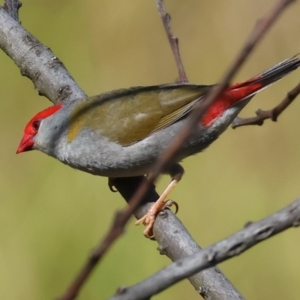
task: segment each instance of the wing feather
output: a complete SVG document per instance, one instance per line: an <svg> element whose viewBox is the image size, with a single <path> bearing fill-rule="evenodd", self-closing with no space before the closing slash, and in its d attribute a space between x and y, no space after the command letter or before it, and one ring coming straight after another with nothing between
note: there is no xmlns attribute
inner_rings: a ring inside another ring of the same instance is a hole
<svg viewBox="0 0 300 300"><path fill-rule="evenodd" d="M135 143L147 137L152 133L167 127L184 117L189 113L194 105L212 86L205 86L186 84L170 84L170 85L139 87L118 90L85 99L76 103L71 115L70 120L68 136L68 141L71 142L77 135L84 128L106 137L110 140L125 146Z"/></svg>

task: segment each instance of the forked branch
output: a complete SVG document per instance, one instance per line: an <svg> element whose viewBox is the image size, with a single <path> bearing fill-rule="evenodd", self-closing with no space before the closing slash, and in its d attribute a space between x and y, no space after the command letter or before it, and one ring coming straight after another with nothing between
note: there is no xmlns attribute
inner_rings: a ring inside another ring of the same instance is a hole
<svg viewBox="0 0 300 300"><path fill-rule="evenodd" d="M23 4L19 1L17 0L5 0L3 7L11 17L17 21L19 21L19 17L18 15L19 9L22 5Z"/></svg>
<svg viewBox="0 0 300 300"><path fill-rule="evenodd" d="M299 95L300 91L300 82L299 84L286 94L286 96L277 106L270 110L264 111L260 109L256 111L256 115L255 117L245 118L237 118L233 121L232 126L234 129L238 127L252 125L259 125L259 126L263 125L264 121L265 120L270 119L274 122L276 122L278 118L281 114L296 98Z"/></svg>

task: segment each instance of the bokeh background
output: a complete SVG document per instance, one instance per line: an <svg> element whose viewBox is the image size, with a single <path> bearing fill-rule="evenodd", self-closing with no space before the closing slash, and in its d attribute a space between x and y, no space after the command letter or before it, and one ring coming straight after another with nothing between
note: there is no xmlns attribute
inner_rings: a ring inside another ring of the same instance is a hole
<svg viewBox="0 0 300 300"><path fill-rule="evenodd" d="M61 294L79 269L90 251L104 235L116 210L125 207L125 202L118 194L109 192L106 178L95 177L72 169L41 153L34 152L16 156L15 152L27 121L38 111L50 105L47 99L39 96L30 80L20 75L20 71L4 53L0 52L0 86L1 90L0 113L0 156L0 299L10 300L27 299L33 300L52 299ZM267 122L261 127L247 127L228 131L204 153L188 159L183 163L187 174L171 196L180 204L179 217L200 245L206 246L223 238L242 228L247 220L257 220L280 209L300 195L300 153L299 130L300 98L280 118L278 123ZM20 16L23 26L55 52L87 94L92 95L116 88L138 85L149 85L173 82L177 76L175 65L154 1L120 0L29 0L23 1ZM190 82L209 84L216 82L235 56L258 18L265 14L275 1L166 0L165 4L172 17L172 29L179 38L182 56ZM263 243L244 254L220 265L222 270L247 299L299 299L300 240L299 229L292 229ZM132 220L126 228L126 233L112 248L84 288L79 299L104 299L113 294L119 285L131 285L145 278L169 263L167 258L158 254L155 243L142 238L142 227L135 227ZM300 51L300 1L288 9L256 49L237 75L235 80L243 80ZM300 70L258 95L241 115L252 116L256 108L271 108L300 80ZM183 281L154 298L159 300L200 299L187 281ZM168 182L169 177L159 179L158 188L160 192Z"/></svg>

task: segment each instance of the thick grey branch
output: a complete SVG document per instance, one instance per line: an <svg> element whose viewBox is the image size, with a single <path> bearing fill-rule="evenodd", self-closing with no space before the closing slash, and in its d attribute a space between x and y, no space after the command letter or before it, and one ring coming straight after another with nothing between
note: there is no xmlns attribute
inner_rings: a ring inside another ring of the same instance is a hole
<svg viewBox="0 0 300 300"><path fill-rule="evenodd" d="M39 93L40 94L45 96L54 103L61 101L67 101L85 97L85 93L81 90L66 69L60 60L53 54L51 50L43 45L29 33L15 20L7 13L3 7L0 7L0 47L15 63L21 69L21 74L31 79Z"/></svg>
<svg viewBox="0 0 300 300"><path fill-rule="evenodd" d="M165 268L138 284L126 289L123 288L122 293L109 299L112 300L126 300L133 299L137 300L145 298L158 293L177 282L198 272L209 268L230 258L240 254L257 244L291 227L296 227L300 225L300 198L282 210L258 222L247 224L244 229L225 239L190 256L179 260Z"/></svg>
<svg viewBox="0 0 300 300"><path fill-rule="evenodd" d="M200 251L201 249L196 243L187 231L186 229L180 221L171 211L166 210L161 212L155 223L154 228L155 236L159 245L157 249L162 255L166 255L174 262ZM234 300L240 300L244 299L241 295L217 267L213 267L202 272L194 273L194 276L186 276L199 294L206 300L225 300L229 299ZM147 212L144 205L142 209L143 213L138 214L140 218Z"/></svg>
<svg viewBox="0 0 300 300"><path fill-rule="evenodd" d="M169 210L165 210L159 214L154 225L154 234L159 245L158 250L161 255L167 255L173 262L197 252L201 249L193 239L179 219ZM198 273L188 278L190 282L202 297L207 300L225 300L229 299L234 300L239 300L244 299L235 288L217 267L214 267ZM130 178L116 179L115 185L124 198L129 200L132 196L133 190L128 188L132 183L134 181L140 182L141 178ZM135 217L139 219L147 212L151 205L149 202L147 205L144 205L135 212ZM154 202L158 199L158 195L155 190L154 186L151 187L147 195L148 200L152 200Z"/></svg>

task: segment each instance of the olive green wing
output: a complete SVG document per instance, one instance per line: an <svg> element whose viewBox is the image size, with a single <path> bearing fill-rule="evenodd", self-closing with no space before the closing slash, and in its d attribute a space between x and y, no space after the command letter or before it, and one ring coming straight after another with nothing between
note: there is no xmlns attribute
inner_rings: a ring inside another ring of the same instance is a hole
<svg viewBox="0 0 300 300"><path fill-rule="evenodd" d="M78 103L73 111L70 121L69 132L68 137L69 141L75 138L80 130L86 127L97 132L103 136L124 146L128 146L145 138L153 132L160 130L169 126L185 116L192 108L196 100L202 97L212 86L203 86L186 84L182 85L173 84L160 86L140 87L119 90L88 98Z"/></svg>

